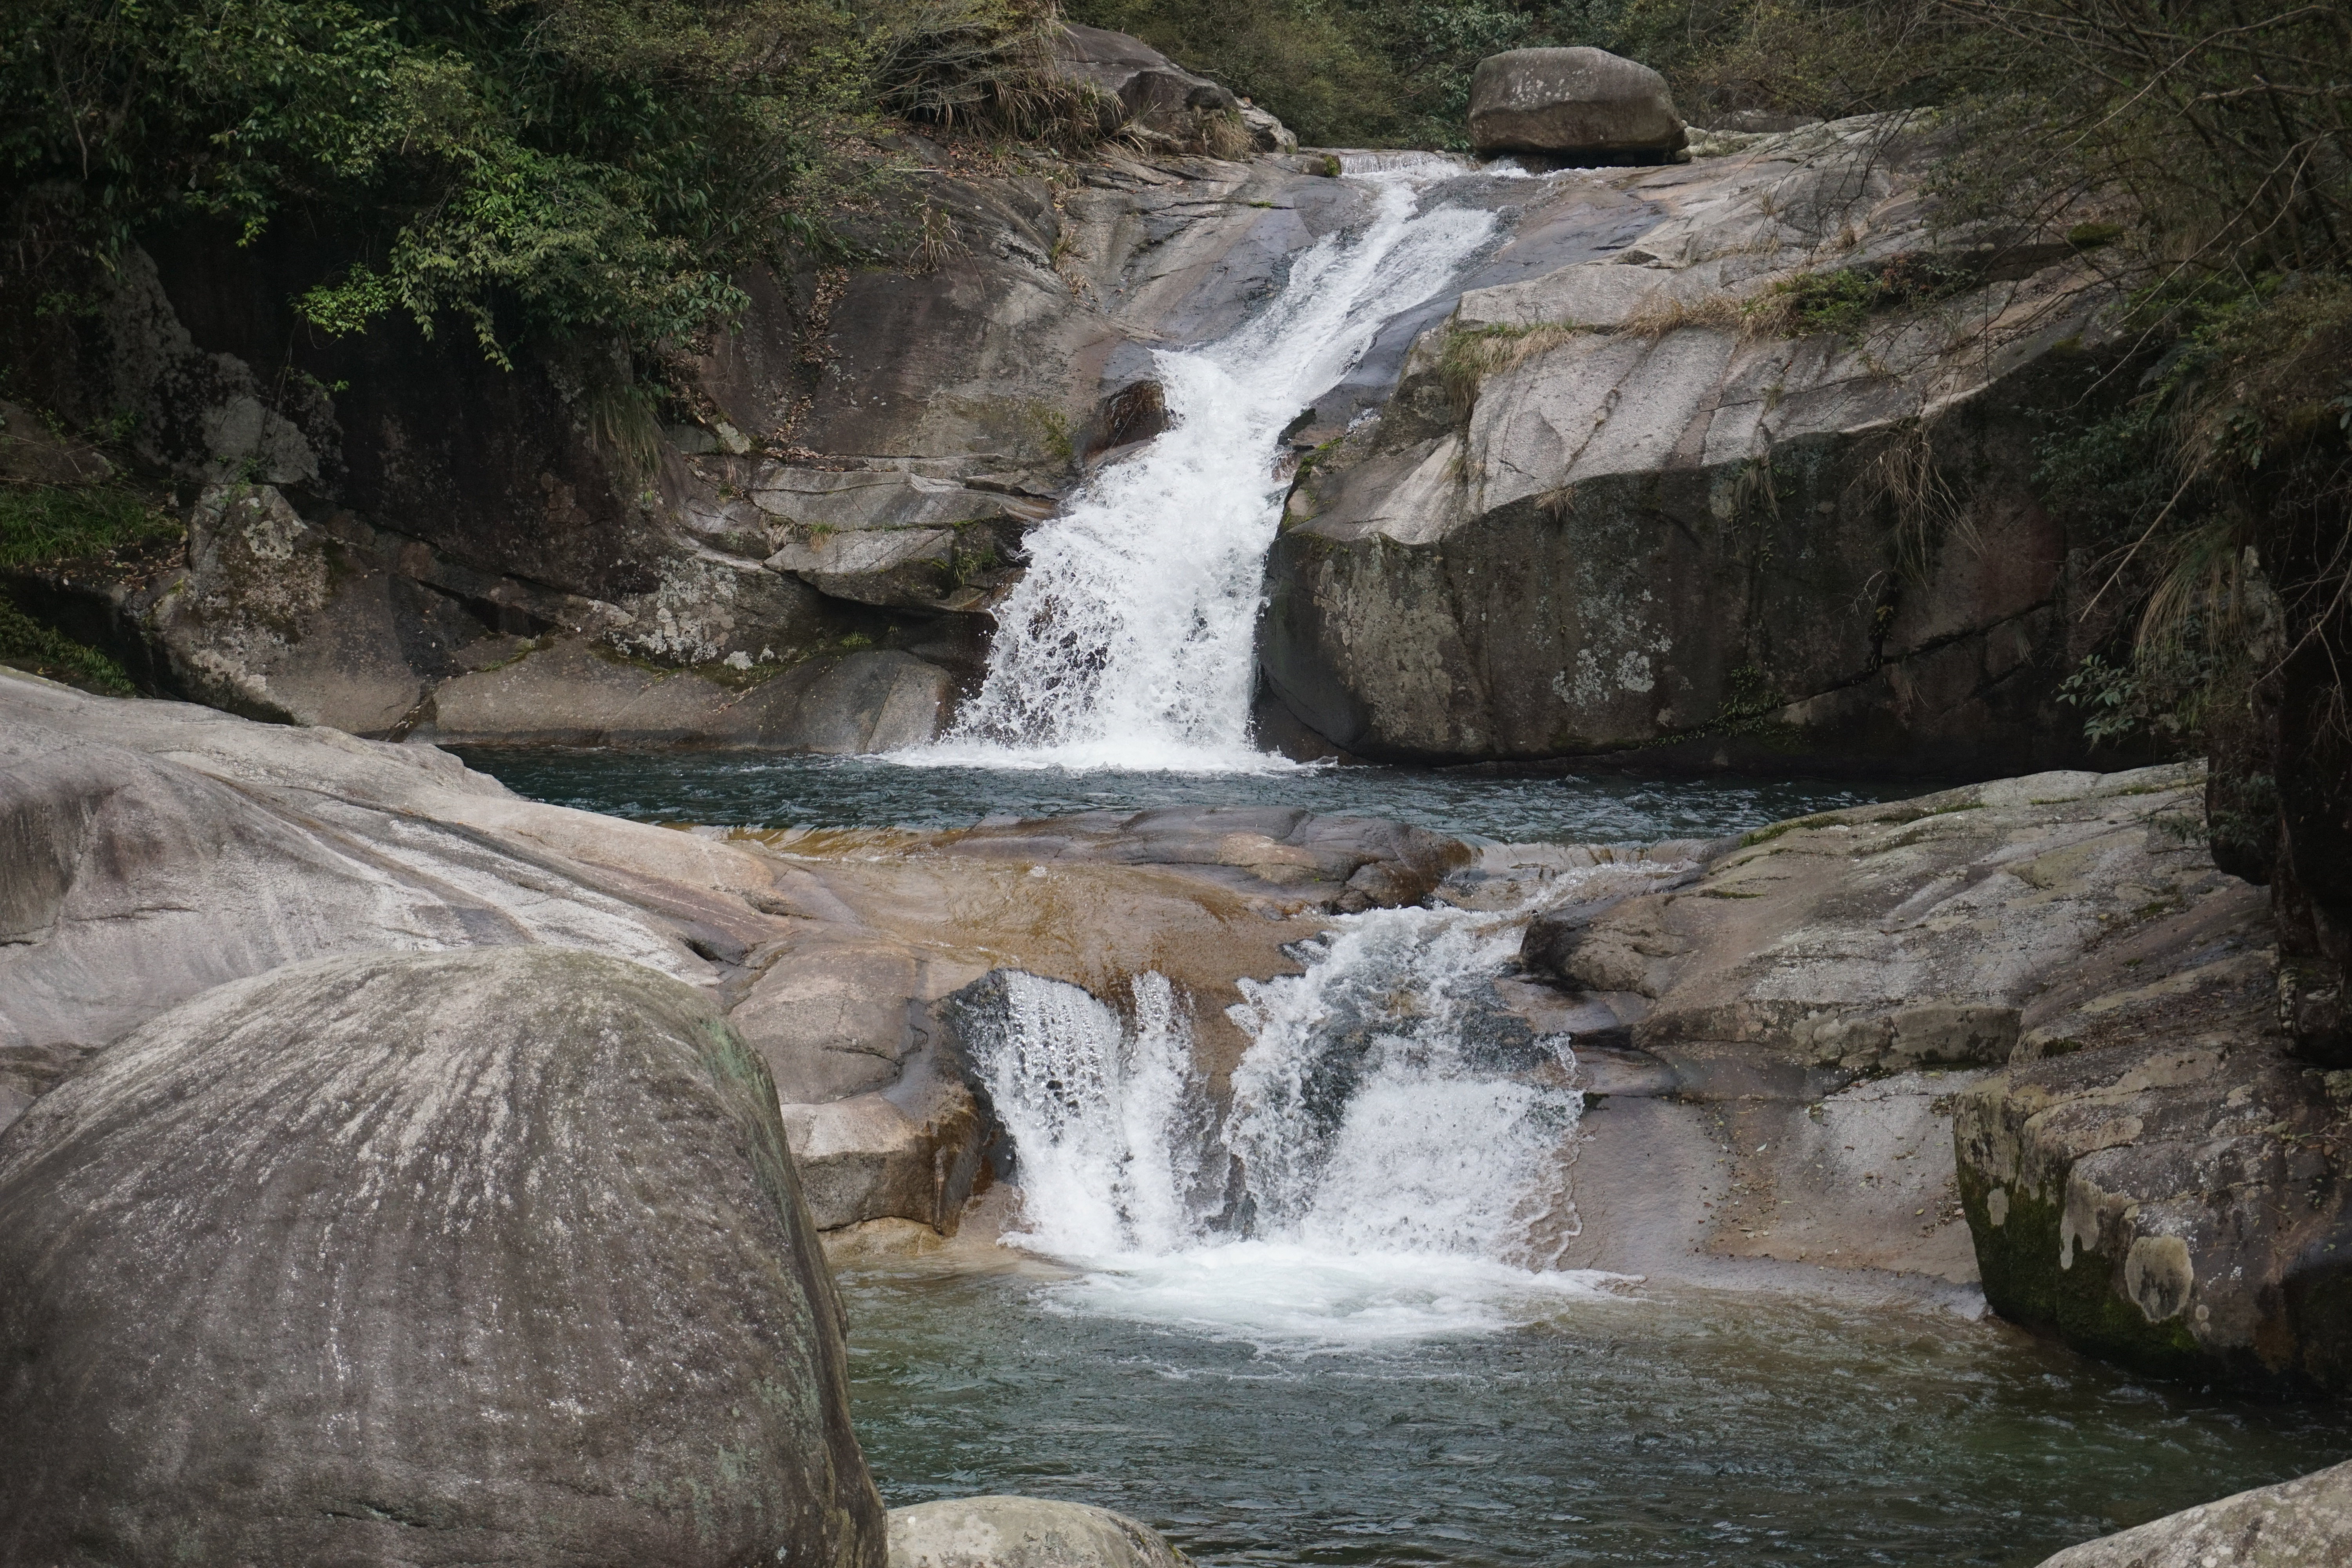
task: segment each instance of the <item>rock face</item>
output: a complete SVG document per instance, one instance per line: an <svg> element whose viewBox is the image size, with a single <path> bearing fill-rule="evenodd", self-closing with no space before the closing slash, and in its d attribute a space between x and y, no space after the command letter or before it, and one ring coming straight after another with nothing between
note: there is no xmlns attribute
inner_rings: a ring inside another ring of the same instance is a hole
<svg viewBox="0 0 2352 1568"><path fill-rule="evenodd" d="M888 1511L888 1568L1181 1568L1191 1561L1146 1525L1092 1506L1013 1496L994 1496L939 1501Z"/></svg>
<svg viewBox="0 0 2352 1568"><path fill-rule="evenodd" d="M1536 758L1638 749L1683 766L1748 760L1778 770L1857 761L1974 774L2074 764L2081 727L2053 692L2108 625L2084 609L2075 542L2040 506L2031 482L2036 405L2074 397L2096 342L2101 295L2063 243L2000 253L1934 248L1899 123L1870 119L1763 138L1737 156L1620 175L1553 176L1517 225L1561 259L1464 294L1452 316L1422 333L1380 416L1332 438L1302 466L1272 558L1260 658L1272 692L1305 725L1349 752L1391 759ZM1822 323L1800 303L1833 286L1908 302Z"/></svg>
<svg viewBox="0 0 2352 1568"><path fill-rule="evenodd" d="M1592 47L1512 50L1481 60L1473 77L1468 123L1474 146L1482 153L1536 153L1575 164L1664 163L1685 145L1685 132L1663 77L1645 66Z"/></svg>
<svg viewBox="0 0 2352 1568"><path fill-rule="evenodd" d="M1260 111L1259 119L1272 123L1271 132L1242 127L1240 100L1223 86L1185 70L1134 37L1097 27L1065 24L1055 50L1057 68L1066 76L1090 85L1118 107L1107 125L1177 152L1193 152L1229 156L1255 150L1278 151L1279 122Z"/></svg>
<svg viewBox="0 0 2352 1568"><path fill-rule="evenodd" d="M2347 1541L2352 1541L2352 1465L2342 1465L2279 1485L2252 1489L2062 1552L2045 1560L2041 1568L2203 1568L2226 1563L2232 1568L2316 1568L2342 1561Z"/></svg>
<svg viewBox="0 0 2352 1568"><path fill-rule="evenodd" d="M1638 1086L1607 1098L1577 1167L1587 1231L1618 1232L1637 1214L1665 1226L1699 1220L1700 1245L1717 1255L1894 1266L1980 1283L1994 1310L2095 1353L2162 1373L2253 1382L2352 1383L2352 1327L2339 1253L2352 1235L2340 1191L2352 1094L2293 1058L2275 1016L2276 938L2260 890L2213 869L2199 837L2201 777L2179 767L2115 774L2049 773L1814 817L1751 834L1687 886L1534 923L1522 959L1573 997L1579 1057ZM1657 1170L1687 1164L1729 1199L1708 1216L1663 1215L1651 1194L1611 1188L1612 1172ZM1681 1118L1651 1096L1716 1106L1718 1146L1674 1151Z"/></svg>
<svg viewBox="0 0 2352 1568"><path fill-rule="evenodd" d="M701 994L645 969L588 953L526 948L325 960L220 987L136 1030L30 1111L0 1145L0 1336L9 1421L0 1435L0 1552L12 1561L543 1563L808 1561L877 1568L885 1561L882 1511L849 1426L840 1308L798 1192L767 1075Z"/></svg>
<svg viewBox="0 0 2352 1568"><path fill-rule="evenodd" d="M204 226L156 236L94 289L104 308L67 320L0 286L0 313L35 396L79 428L135 413L135 456L174 480L194 510L185 567L115 581L86 571L39 574L23 590L173 695L368 735L593 744L760 745L824 751L881 750L930 739L984 658L992 605L1019 571L1023 532L1053 511L1104 450L1149 432L1153 350L1222 334L1243 317L1300 248L1365 211L1364 194L1320 174L1276 121L1123 35L1069 28L1062 68L1094 87L1114 141L1079 162L1033 150L990 172L953 174L961 155L908 138L921 174L864 223L873 254L902 256L900 265L746 276L747 316L674 374L688 419L659 428L635 409L607 354L531 354L511 373L487 365L463 334L427 342L399 323L336 341L308 331L284 305L326 266L300 236L275 232L249 247ZM84 463L20 441L7 448L58 481L89 478Z"/></svg>

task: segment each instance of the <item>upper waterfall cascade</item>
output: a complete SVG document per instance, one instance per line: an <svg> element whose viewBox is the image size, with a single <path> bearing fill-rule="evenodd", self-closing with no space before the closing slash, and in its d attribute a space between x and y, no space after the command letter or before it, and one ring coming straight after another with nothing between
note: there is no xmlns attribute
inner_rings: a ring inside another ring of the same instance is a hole
<svg viewBox="0 0 2352 1568"><path fill-rule="evenodd" d="M1394 317L1442 292L1496 232L1494 213L1421 203L1431 183L1464 173L1455 161L1425 155L1349 176L1370 189L1376 204L1368 226L1324 237L1297 258L1280 292L1238 330L1215 344L1155 355L1173 426L1141 451L1107 465L1058 516L1028 533L1028 571L995 613L998 624L984 683L940 744L898 755L905 762L1213 772L1280 765L1252 745L1253 645L1266 554L1276 531L1284 489L1276 472L1282 433L1308 401L1338 383Z"/></svg>

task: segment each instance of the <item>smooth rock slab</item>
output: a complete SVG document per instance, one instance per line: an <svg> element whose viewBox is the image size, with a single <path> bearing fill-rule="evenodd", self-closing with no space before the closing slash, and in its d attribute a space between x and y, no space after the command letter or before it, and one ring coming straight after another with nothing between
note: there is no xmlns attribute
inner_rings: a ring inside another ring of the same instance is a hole
<svg viewBox="0 0 2352 1568"><path fill-rule="evenodd" d="M2275 1486L2252 1489L2063 1551L2045 1560L2041 1568L2330 1568L2352 1557L2352 1464L2345 1464Z"/></svg>
<svg viewBox="0 0 2352 1568"><path fill-rule="evenodd" d="M888 1511L888 1568L1189 1568L1190 1561L1149 1527L1108 1510L1090 1506L1014 1496L994 1496L939 1501Z"/></svg>
<svg viewBox="0 0 2352 1568"><path fill-rule="evenodd" d="M583 952L533 947L426 954L365 954L291 966L219 987L132 1032L33 1107L0 1142L0 1562L31 1564L728 1564L779 1562L880 1568L883 1514L848 1425L840 1307L800 1196L765 1069L694 989L635 965Z"/></svg>

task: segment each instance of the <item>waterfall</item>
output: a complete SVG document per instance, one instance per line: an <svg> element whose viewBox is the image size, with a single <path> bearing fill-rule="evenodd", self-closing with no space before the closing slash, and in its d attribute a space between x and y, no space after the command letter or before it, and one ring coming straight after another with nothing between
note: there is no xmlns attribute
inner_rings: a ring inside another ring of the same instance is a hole
<svg viewBox="0 0 2352 1568"><path fill-rule="evenodd" d="M1567 879L1519 909L1487 913L1445 907L1379 910L1344 918L1297 950L1303 973L1244 984L1233 1018L1254 1041L1233 1073L1231 1104L1220 1120L1194 1061L1189 1020L1171 984L1156 973L1134 980L1129 1016L1075 986L1021 973L1003 974L996 999L966 1019L967 1049L1013 1146L1024 1227L1006 1240L1083 1265L1073 1300L1084 1307L1285 1338L1381 1337L1496 1326L1499 1301L1590 1291L1606 1277L1553 1268L1576 1223L1566 1188L1569 1147L1581 1110L1567 1038L1537 1037L1497 1004L1490 984L1517 948L1527 915L1573 888Z"/></svg>
<svg viewBox="0 0 2352 1568"><path fill-rule="evenodd" d="M942 742L898 759L929 763L1215 772L1279 765L1253 747L1249 714L1265 557L1276 531L1284 488L1276 473L1282 432L1310 401L1339 381L1393 317L1441 292L1496 230L1494 214L1451 206L1421 211L1420 192L1430 181L1463 172L1453 162L1431 155L1354 177L1374 195L1373 217L1360 231L1327 237L1297 257L1278 295L1231 336L1205 347L1154 355L1173 426L1142 451L1108 464L1055 518L1028 533L1029 568L1001 606L984 682Z"/></svg>

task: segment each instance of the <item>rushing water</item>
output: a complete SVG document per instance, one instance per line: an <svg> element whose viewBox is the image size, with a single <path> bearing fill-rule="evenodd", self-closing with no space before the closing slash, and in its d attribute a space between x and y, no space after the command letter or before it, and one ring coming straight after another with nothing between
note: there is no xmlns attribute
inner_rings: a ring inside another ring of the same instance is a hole
<svg viewBox="0 0 2352 1568"><path fill-rule="evenodd" d="M853 1407L865 1449L891 1503L1003 1489L1092 1502L1149 1520L1204 1561L1221 1563L2032 1564L2059 1547L2243 1488L2298 1475L2352 1454L2352 1429L2338 1410L2270 1406L2137 1380L2004 1327L1923 1303L1856 1305L1686 1288L1546 1267L1552 1240L1575 1226L1561 1179L1580 1100L1547 1072L1574 1044L1529 1035L1494 1007L1490 982L1518 938L1519 910L1384 910L1348 918L1300 952L1304 973L1246 987L1235 1017L1253 1036L1220 1121L1192 1059L1183 999L1158 974L1139 975L1118 1008L1066 984L1013 975L970 1044L1013 1150L1022 1211L1008 1244L1055 1260L961 1274L908 1266L851 1274ZM1529 905L1576 894L1571 878Z"/></svg>
<svg viewBox="0 0 2352 1568"><path fill-rule="evenodd" d="M1055 518L1027 534L1028 570L1000 608L985 682L942 742L905 760L962 763L1196 770L1283 767L1253 745L1248 715L1264 563L1278 521L1283 488L1276 468L1281 433L1307 403L1347 372L1395 315L1441 292L1496 231L1494 213L1441 204L1423 210L1420 188L1458 167L1431 160L1361 176L1377 202L1372 220L1359 231L1328 237L1297 258L1283 290L1237 331L1209 347L1156 354L1173 427L1139 453L1109 466Z"/></svg>

